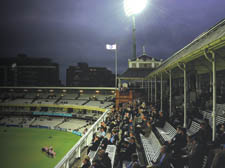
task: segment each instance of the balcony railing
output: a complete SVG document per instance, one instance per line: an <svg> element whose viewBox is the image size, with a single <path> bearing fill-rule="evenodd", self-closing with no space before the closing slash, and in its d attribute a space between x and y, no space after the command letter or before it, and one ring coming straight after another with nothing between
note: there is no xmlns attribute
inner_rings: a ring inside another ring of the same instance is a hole
<svg viewBox="0 0 225 168"><path fill-rule="evenodd" d="M101 122L105 120L110 110L108 108L103 114L91 127L87 132L86 134L81 137L81 138L70 150L61 160L55 167L56 168L70 168L74 163L74 162L76 159L81 157L81 153L82 151L85 147L90 145L92 140L93 135L97 130L98 127L100 127Z"/></svg>

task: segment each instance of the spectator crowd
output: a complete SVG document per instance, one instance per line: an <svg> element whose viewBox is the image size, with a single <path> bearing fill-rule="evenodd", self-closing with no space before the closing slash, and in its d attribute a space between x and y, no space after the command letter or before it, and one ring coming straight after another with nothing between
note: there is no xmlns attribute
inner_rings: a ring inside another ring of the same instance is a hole
<svg viewBox="0 0 225 168"><path fill-rule="evenodd" d="M212 143L212 129L209 124L208 120L201 120L199 131L192 135L187 135L187 128L183 128L180 124L179 119L176 115L169 117L162 111L160 111L151 104L148 105L139 100L136 100L131 103L121 104L118 109L112 107L111 111L105 121L101 123L101 125L98 130L93 136L92 143L88 148L87 155L84 159L81 168L112 168L110 167L120 168L124 167L129 168L171 168L169 167L178 168L184 168L185 166L191 168L225 168L225 124L221 124L217 126L217 133L216 140ZM150 133L157 131L155 128L163 128L166 122L168 122L176 128L176 135L169 141L162 142L159 156L156 161L151 160L152 164L148 165L145 159L143 147L140 135L141 134L147 138L150 138ZM108 145L116 145L116 151L115 160L113 164L106 151ZM91 162L89 155L91 151L97 151L97 154Z"/></svg>

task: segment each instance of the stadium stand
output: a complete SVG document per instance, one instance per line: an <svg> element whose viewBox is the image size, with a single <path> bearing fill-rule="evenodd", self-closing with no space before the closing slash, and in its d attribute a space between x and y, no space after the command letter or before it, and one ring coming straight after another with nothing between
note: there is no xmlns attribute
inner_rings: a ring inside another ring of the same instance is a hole
<svg viewBox="0 0 225 168"><path fill-rule="evenodd" d="M53 128L62 123L64 120L63 118L46 117L38 117L32 124L32 126L44 126L48 127Z"/></svg>
<svg viewBox="0 0 225 168"><path fill-rule="evenodd" d="M0 121L0 125L9 126L13 126L14 124L14 126L18 125L29 126L34 120L34 118L30 117L17 117L12 116L8 117L3 117Z"/></svg>
<svg viewBox="0 0 225 168"><path fill-rule="evenodd" d="M87 120L72 119L67 119L65 120L56 126L58 126L58 127L67 129L67 130L72 132L74 130L78 130L82 128L83 128L85 129L88 124L86 121ZM83 129L80 131L81 132Z"/></svg>

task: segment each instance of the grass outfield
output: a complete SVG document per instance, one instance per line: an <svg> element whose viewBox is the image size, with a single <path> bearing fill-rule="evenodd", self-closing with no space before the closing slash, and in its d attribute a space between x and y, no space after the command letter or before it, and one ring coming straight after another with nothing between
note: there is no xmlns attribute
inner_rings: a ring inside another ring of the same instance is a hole
<svg viewBox="0 0 225 168"><path fill-rule="evenodd" d="M1 159L0 167L5 168L53 168L71 148L80 138L80 137L71 133L67 132L53 130L33 128L14 128L12 127L8 128L4 127L0 127L0 161ZM41 152L41 148L46 145L49 146L51 145L56 153L56 158L49 158L45 153ZM52 138L48 137L52 136Z"/></svg>

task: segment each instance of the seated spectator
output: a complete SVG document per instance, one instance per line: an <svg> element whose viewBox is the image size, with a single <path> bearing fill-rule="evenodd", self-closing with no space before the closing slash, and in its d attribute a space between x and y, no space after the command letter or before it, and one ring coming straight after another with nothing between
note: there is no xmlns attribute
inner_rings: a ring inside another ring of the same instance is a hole
<svg viewBox="0 0 225 168"><path fill-rule="evenodd" d="M221 144L225 144L225 124L221 124L219 127L218 131L217 132L217 136L215 142L215 144L218 148Z"/></svg>
<svg viewBox="0 0 225 168"><path fill-rule="evenodd" d="M97 150L100 143L100 139L98 135L95 135L94 140L92 143L92 145L88 147L87 154L89 154L90 150L95 151Z"/></svg>
<svg viewBox="0 0 225 168"><path fill-rule="evenodd" d="M113 130L110 138L109 141L110 144L114 144L115 145L119 139L118 135L116 131L117 130Z"/></svg>
<svg viewBox="0 0 225 168"><path fill-rule="evenodd" d="M151 121L147 121L146 123L146 127L145 125L143 132L144 132L144 135L145 137L149 137L150 134L152 129L150 122Z"/></svg>
<svg viewBox="0 0 225 168"><path fill-rule="evenodd" d="M198 132L191 136L195 137L199 140L201 144L206 144L210 142L211 142L212 138L212 131L210 127L207 123L208 122L204 122L200 123L200 128Z"/></svg>
<svg viewBox="0 0 225 168"><path fill-rule="evenodd" d="M108 137L105 137L102 142L101 144L101 148L105 150L107 147L107 146L109 143Z"/></svg>
<svg viewBox="0 0 225 168"><path fill-rule="evenodd" d="M159 111L159 116L155 122L154 126L155 125L157 127L163 128L165 124L166 120L162 111L160 113Z"/></svg>
<svg viewBox="0 0 225 168"><path fill-rule="evenodd" d="M203 144L201 144L199 140L195 137L194 139L193 137L192 144L192 148L190 153L188 157L189 159L189 168L200 168L202 164L204 153L204 148L205 148Z"/></svg>
<svg viewBox="0 0 225 168"><path fill-rule="evenodd" d="M89 156L86 156L83 161L83 164L81 168L89 168L91 165Z"/></svg>
<svg viewBox="0 0 225 168"><path fill-rule="evenodd" d="M100 162L101 167L104 168L111 168L112 167L111 163L111 159L109 158L108 153L105 153L105 150L101 149L102 150L99 150L97 157L97 158Z"/></svg>
<svg viewBox="0 0 225 168"><path fill-rule="evenodd" d="M83 132L83 135L85 135L88 130L86 127Z"/></svg>
<svg viewBox="0 0 225 168"><path fill-rule="evenodd" d="M131 155L134 153L136 153L136 148L135 137L130 137L129 141L129 145L127 151L128 153L126 154L130 155L129 161L131 159Z"/></svg>
<svg viewBox="0 0 225 168"><path fill-rule="evenodd" d="M217 152L214 158L212 163L211 168L224 168L225 164L225 147L223 147L223 149L221 151Z"/></svg>
<svg viewBox="0 0 225 168"><path fill-rule="evenodd" d="M125 139L120 142L122 143L118 146L119 152L118 157L119 163L118 163L120 167L121 167L124 161L129 162L131 161L131 155L134 153L136 153L136 147L135 138L133 137L129 137L131 138L125 138Z"/></svg>
<svg viewBox="0 0 225 168"><path fill-rule="evenodd" d="M125 167L128 168L132 168L136 167L136 168L140 167L140 165L138 161L138 155L135 153L133 153L131 157L131 162Z"/></svg>
<svg viewBox="0 0 225 168"><path fill-rule="evenodd" d="M179 156L182 152L182 147L183 149L186 145L187 144L186 129L179 126L177 128L177 133L174 138L170 141L168 142L169 144L169 148L173 151L174 155L175 156Z"/></svg>
<svg viewBox="0 0 225 168"><path fill-rule="evenodd" d="M106 133L102 127L100 129L100 137L103 137L104 138L106 134Z"/></svg>
<svg viewBox="0 0 225 168"><path fill-rule="evenodd" d="M152 168L169 168L170 166L170 154L168 152L168 147L164 145L163 145L160 150L160 154L157 160L155 161L157 162L152 161L153 165L149 167Z"/></svg>
<svg viewBox="0 0 225 168"><path fill-rule="evenodd" d="M107 125L103 122L101 122L101 129L102 127L105 133L107 130Z"/></svg>

